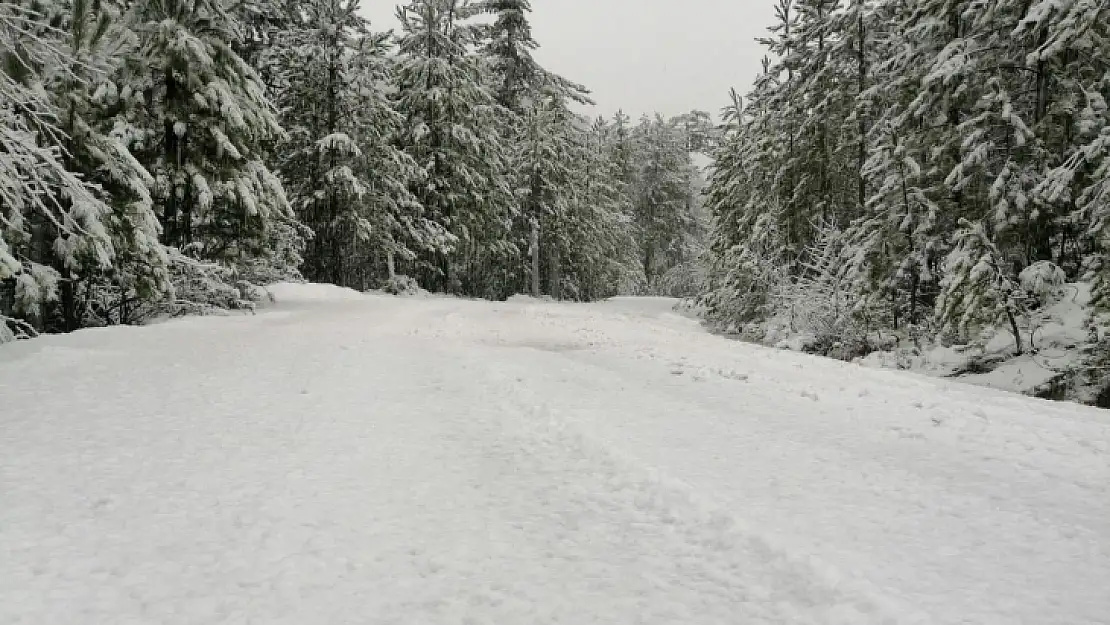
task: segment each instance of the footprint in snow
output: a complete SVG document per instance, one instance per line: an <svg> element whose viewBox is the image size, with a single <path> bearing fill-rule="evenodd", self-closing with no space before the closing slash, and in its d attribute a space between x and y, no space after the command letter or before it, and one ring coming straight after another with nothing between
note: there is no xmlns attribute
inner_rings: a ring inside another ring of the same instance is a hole
<svg viewBox="0 0 1110 625"><path fill-rule="evenodd" d="M729 369L721 369L717 372L722 377L738 381L749 381L749 375L742 373Z"/></svg>

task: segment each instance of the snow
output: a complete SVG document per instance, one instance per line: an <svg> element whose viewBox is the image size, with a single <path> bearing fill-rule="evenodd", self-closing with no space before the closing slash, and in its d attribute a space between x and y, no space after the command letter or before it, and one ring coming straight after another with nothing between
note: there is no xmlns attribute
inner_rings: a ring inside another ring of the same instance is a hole
<svg viewBox="0 0 1110 625"><path fill-rule="evenodd" d="M1073 283L1055 287L1055 293L1045 301L1045 307L1020 321L1025 353L1016 356L1014 338L1008 329L999 328L982 347L934 345L923 351L901 349L887 352L875 352L861 359L860 364L871 367L907 370L939 377L957 376L961 382L1024 394L1034 394L1051 391L1050 387L1082 356L1078 347L1088 342L1091 291L1089 283ZM1034 272L1029 272L1022 278L1035 286L1039 295L1044 295L1049 279L1040 277ZM974 362L986 363L990 370L982 373L966 373Z"/></svg>
<svg viewBox="0 0 1110 625"><path fill-rule="evenodd" d="M337 301L366 301L366 296L353 289L326 284L279 283L268 286L267 290L271 298L286 305L318 302Z"/></svg>
<svg viewBox="0 0 1110 625"><path fill-rule="evenodd" d="M621 299L590 305L521 300L503 303L386 297L315 285L276 285L275 304L256 315L181 320L149 327L95 330L4 346L0 355L0 623L615 623L908 623L1036 623L1040 625L1110 623L1110 418L1095 409L1035 400L981 388L762 348L710 336L663 299Z"/></svg>

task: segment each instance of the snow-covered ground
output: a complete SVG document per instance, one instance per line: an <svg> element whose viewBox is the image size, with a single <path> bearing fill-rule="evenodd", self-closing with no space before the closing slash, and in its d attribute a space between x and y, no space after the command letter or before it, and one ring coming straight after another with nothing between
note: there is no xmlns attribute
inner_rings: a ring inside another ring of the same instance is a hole
<svg viewBox="0 0 1110 625"><path fill-rule="evenodd" d="M957 376L961 382L1030 395L1042 396L1057 390L1054 386L1063 379L1082 356L1080 347L1089 341L1088 317L1091 310L1090 284L1064 284L1056 298L1041 310L1020 319L1024 353L1016 356L1014 338L1007 325L995 329L994 335L981 346L949 347L934 345L923 350L902 348L891 351L877 351L861 359L860 364L872 367L906 370L939 377ZM1077 395L1086 402L1093 398L1086 395L1093 389L1079 389L1078 393L1069 394L1072 399ZM965 373L976 364L989 370L981 373Z"/></svg>
<svg viewBox="0 0 1110 625"><path fill-rule="evenodd" d="M0 347L0 623L125 623L622 624L939 623L1064 625L1110 622L1110 416L1095 410L747 345L707 335L691 319L672 313L669 299L620 300L594 305L562 305L523 299L503 304L366 296L321 286L281 286L278 304L257 316L182 320L145 328L94 330Z"/></svg>

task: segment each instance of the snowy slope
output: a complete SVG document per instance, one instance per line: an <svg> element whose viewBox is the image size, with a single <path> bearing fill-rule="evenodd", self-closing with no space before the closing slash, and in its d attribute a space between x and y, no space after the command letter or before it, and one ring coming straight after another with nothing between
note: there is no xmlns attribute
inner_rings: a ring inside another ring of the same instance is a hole
<svg viewBox="0 0 1110 625"><path fill-rule="evenodd" d="M561 305L524 299L504 304L368 296L326 287L281 286L277 305L258 316L184 320L146 328L97 330L0 347L0 623L394 623L398 624L779 623L1110 623L1110 418L1097 411L751 346L709 336L661 299L625 299L592 305Z"/></svg>

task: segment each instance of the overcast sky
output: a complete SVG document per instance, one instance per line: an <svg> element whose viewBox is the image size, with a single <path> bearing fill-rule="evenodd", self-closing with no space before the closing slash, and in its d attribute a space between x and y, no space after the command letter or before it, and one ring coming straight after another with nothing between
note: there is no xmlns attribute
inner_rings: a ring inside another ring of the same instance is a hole
<svg viewBox="0 0 1110 625"><path fill-rule="evenodd" d="M534 36L541 46L535 58L548 69L588 86L598 104L596 112L607 116L622 108L635 119L642 113L658 111L671 116L698 108L715 114L727 103L730 86L744 94L757 74L763 51L753 39L763 35L772 21L772 0L532 0L533 12L531 19ZM363 10L378 31L396 27L394 10L397 0L363 0Z"/></svg>

